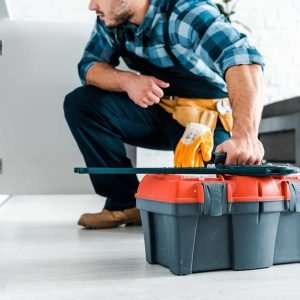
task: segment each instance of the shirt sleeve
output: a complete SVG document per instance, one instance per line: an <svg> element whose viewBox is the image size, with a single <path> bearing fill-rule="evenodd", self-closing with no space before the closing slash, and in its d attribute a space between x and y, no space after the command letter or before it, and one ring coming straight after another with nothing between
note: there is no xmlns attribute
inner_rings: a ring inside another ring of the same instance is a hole
<svg viewBox="0 0 300 300"><path fill-rule="evenodd" d="M82 57L78 65L79 76L83 85L87 84L86 83L86 74L89 68L98 62L104 62L109 64L115 66L119 65L119 48L117 43L115 39L114 31L107 29L100 19L98 17L97 20L88 42L86 46Z"/></svg>
<svg viewBox="0 0 300 300"><path fill-rule="evenodd" d="M217 7L211 1L206 1L201 3L194 1L192 7L185 6L175 17L173 12L173 29L170 36L173 45L177 43L183 48L192 50L191 53L186 52L184 56L179 59L184 60L186 57L186 64L195 64L187 67L192 71L196 67L208 68L217 72L224 78L226 70L232 66L246 64L260 64L264 69L264 59L257 49L250 44L246 35L239 32L231 25L219 11ZM177 10L180 11L180 6Z"/></svg>

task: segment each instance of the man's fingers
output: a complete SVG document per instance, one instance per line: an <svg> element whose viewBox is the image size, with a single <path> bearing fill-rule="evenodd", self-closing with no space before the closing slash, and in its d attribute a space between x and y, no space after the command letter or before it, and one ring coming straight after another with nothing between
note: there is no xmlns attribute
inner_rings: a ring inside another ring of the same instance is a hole
<svg viewBox="0 0 300 300"><path fill-rule="evenodd" d="M146 96L148 97L143 97L140 102L141 103L147 106L148 108L148 106L152 106L153 104L158 103L160 99L151 93L150 93Z"/></svg>
<svg viewBox="0 0 300 300"><path fill-rule="evenodd" d="M225 165L233 165L237 164L237 160L235 156L233 156L228 153L227 152L226 162L225 160Z"/></svg>
<svg viewBox="0 0 300 300"><path fill-rule="evenodd" d="M262 163L262 159L258 159L254 161L253 164L256 165L260 165Z"/></svg>
<svg viewBox="0 0 300 300"><path fill-rule="evenodd" d="M227 155L226 164L231 165L231 164L244 165L253 165L260 164L261 162L261 160L255 155L254 154L249 156L248 154L244 152L239 152L241 153L235 153L233 156Z"/></svg>
<svg viewBox="0 0 300 300"><path fill-rule="evenodd" d="M247 159L246 164L248 165L252 165L257 164L256 161L257 161L256 157L252 156L251 156Z"/></svg>
<svg viewBox="0 0 300 300"><path fill-rule="evenodd" d="M247 162L250 156L248 155L250 154L244 151L241 152L239 152L237 156L237 164L242 165L248 164L247 163Z"/></svg>
<svg viewBox="0 0 300 300"><path fill-rule="evenodd" d="M170 84L164 81L160 80L156 78L154 79L156 80L154 80L157 85L162 88L167 88L171 85Z"/></svg>
<svg viewBox="0 0 300 300"><path fill-rule="evenodd" d="M253 164L254 160L256 160L252 157L248 157L250 156L246 153L244 152L237 152L230 155L227 154L227 157L226 164L233 165L240 165Z"/></svg>
<svg viewBox="0 0 300 300"><path fill-rule="evenodd" d="M153 92L155 95L156 96L159 98L162 98L164 96L164 92L163 91L158 85L154 84L153 88Z"/></svg>
<svg viewBox="0 0 300 300"><path fill-rule="evenodd" d="M242 146L242 140L237 140L229 139L216 147L216 152L227 152L227 157L224 165L255 165L260 164L264 154L264 150L262 144L259 142L252 145L247 144Z"/></svg>
<svg viewBox="0 0 300 300"><path fill-rule="evenodd" d="M262 163L264 152L264 150L261 154L256 157L255 158L253 162L254 165L258 165Z"/></svg>
<svg viewBox="0 0 300 300"><path fill-rule="evenodd" d="M141 103L137 103L137 105L143 108L147 108L149 106L147 104L140 102Z"/></svg>
<svg viewBox="0 0 300 300"><path fill-rule="evenodd" d="M149 102L150 101L152 106L152 104L156 104L159 103L160 99L161 98L152 93L149 93L147 98Z"/></svg>

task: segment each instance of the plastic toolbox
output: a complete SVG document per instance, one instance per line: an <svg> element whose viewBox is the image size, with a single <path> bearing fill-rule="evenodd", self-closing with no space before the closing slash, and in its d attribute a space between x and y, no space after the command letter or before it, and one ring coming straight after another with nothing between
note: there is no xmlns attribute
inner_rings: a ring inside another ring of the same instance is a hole
<svg viewBox="0 0 300 300"><path fill-rule="evenodd" d="M204 271L227 269L240 270L264 268L277 264L300 262L300 174L294 174L283 176L246 176L219 174L215 176L210 175L149 174L143 177L136 194L137 206L141 212L146 254L146 260L151 264L159 264L168 268L176 275L181 275Z"/></svg>

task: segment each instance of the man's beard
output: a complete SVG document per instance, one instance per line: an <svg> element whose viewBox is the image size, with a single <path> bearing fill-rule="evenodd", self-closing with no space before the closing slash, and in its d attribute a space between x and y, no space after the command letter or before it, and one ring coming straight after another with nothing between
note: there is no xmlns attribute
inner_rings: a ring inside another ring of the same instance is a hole
<svg viewBox="0 0 300 300"><path fill-rule="evenodd" d="M110 20L113 20L113 23L107 25L108 28L115 28L126 22L131 18L133 14L131 10L127 10L122 12L121 12L118 14L117 14L113 12L112 13L113 18Z"/></svg>

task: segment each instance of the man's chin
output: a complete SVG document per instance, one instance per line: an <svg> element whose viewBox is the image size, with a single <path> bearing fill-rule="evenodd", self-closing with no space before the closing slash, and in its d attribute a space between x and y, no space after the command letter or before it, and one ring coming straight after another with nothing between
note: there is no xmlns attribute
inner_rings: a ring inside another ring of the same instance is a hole
<svg viewBox="0 0 300 300"><path fill-rule="evenodd" d="M125 20L108 20L104 18L104 19L99 17L100 19L104 24L107 28L112 29L119 27L121 25L127 21Z"/></svg>
<svg viewBox="0 0 300 300"><path fill-rule="evenodd" d="M119 26L121 24L107 22L104 20L100 18L100 19L108 29L113 29Z"/></svg>

